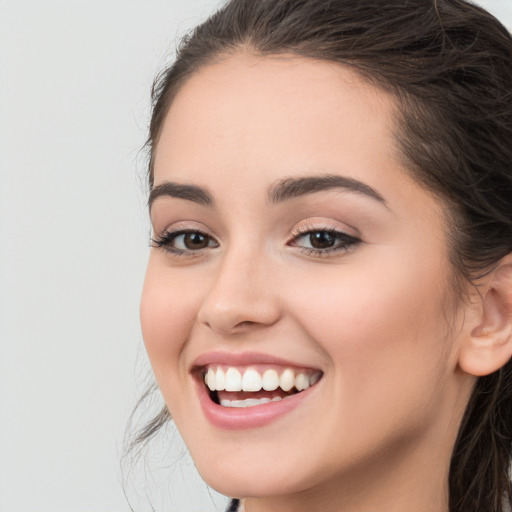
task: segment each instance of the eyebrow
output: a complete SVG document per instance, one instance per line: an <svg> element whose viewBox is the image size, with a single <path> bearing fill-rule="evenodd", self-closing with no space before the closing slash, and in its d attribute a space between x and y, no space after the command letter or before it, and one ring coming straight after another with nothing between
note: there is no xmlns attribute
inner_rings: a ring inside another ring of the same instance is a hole
<svg viewBox="0 0 512 512"><path fill-rule="evenodd" d="M213 204L213 199L208 191L195 185L181 184L174 182L166 181L154 187L150 192L148 201L148 205L150 210L152 205L157 198L163 196L168 196L191 201L199 204L208 206Z"/></svg>
<svg viewBox="0 0 512 512"><path fill-rule="evenodd" d="M367 184L355 179L335 174L326 174L321 176L317 176L292 178L287 178L270 187L268 194L269 202L276 203L301 196L314 193L321 191L341 188L353 192L365 195L386 205L386 201L381 194Z"/></svg>
<svg viewBox="0 0 512 512"><path fill-rule="evenodd" d="M356 179L334 174L327 174L320 176L310 176L294 178L286 178L271 186L268 191L268 201L274 204L305 195L312 194L321 191L339 188L365 195L386 205L385 199L374 189L368 185ZM148 202L149 210L157 197L167 196L190 201L206 206L210 206L214 204L213 198L207 190L196 185L182 184L170 181L166 181L154 187L150 192Z"/></svg>

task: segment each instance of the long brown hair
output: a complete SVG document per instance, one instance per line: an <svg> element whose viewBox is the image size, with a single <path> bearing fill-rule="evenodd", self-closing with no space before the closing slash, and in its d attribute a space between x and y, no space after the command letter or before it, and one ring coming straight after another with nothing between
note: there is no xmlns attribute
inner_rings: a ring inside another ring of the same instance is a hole
<svg viewBox="0 0 512 512"><path fill-rule="evenodd" d="M164 119L176 93L191 75L218 58L232 53L249 52L259 55L289 53L350 66L377 87L385 89L396 98L400 118L396 138L404 159L413 176L445 201L452 217L451 257L454 269L455 285L473 280L486 272L512 251L512 39L508 31L492 16L481 8L462 0L231 0L183 40L173 64L159 75L153 89L153 109L147 146L149 151L148 181L153 184L153 151L157 143ZM509 473L512 445L512 365L511 361L496 373L479 379L461 424L450 467L449 484L451 512L504 512L512 502L512 490ZM133 438L132 448L151 437L171 418L165 408Z"/></svg>

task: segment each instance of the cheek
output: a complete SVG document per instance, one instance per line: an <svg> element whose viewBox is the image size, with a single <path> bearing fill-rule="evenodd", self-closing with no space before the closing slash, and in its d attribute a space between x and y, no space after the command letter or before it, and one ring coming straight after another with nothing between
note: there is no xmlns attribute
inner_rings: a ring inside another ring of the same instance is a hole
<svg viewBox="0 0 512 512"><path fill-rule="evenodd" d="M444 378L449 374L447 328L443 306L446 301L443 274L444 267L439 260L420 260L406 265L396 260L388 265L381 259L382 267L372 268L365 265L327 269L318 274L315 280L304 279L301 298L294 297L297 315L304 329L325 351L333 367L333 388L338 395L332 403L349 404L352 413L361 415L376 414L389 415L390 408L402 407L410 412L419 407L432 405L436 390L434 384L441 386Z"/></svg>
<svg viewBox="0 0 512 512"><path fill-rule="evenodd" d="M199 300L193 286L187 286L185 282L181 282L178 275L156 265L150 259L146 275L141 299L140 310L141 325L145 346L154 372L161 389L164 379L172 378L175 370L179 370L182 351L189 337L196 318Z"/></svg>

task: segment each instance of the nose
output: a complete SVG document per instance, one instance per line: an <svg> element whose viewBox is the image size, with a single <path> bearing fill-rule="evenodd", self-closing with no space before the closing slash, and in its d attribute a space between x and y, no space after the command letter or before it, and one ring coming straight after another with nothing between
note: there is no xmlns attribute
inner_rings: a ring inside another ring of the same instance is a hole
<svg viewBox="0 0 512 512"><path fill-rule="evenodd" d="M214 331L222 335L236 334L275 324L279 319L281 314L277 288L275 284L275 267L261 257L257 257L244 251L229 254L219 263L212 278L211 285L198 313L198 321Z"/></svg>

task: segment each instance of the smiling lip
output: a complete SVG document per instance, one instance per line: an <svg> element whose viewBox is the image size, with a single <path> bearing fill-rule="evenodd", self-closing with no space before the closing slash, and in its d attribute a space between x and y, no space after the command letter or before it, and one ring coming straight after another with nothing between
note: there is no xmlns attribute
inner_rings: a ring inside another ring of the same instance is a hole
<svg viewBox="0 0 512 512"><path fill-rule="evenodd" d="M225 352L211 352L201 356L194 361L191 372L194 376L196 381L196 389L201 407L205 416L210 423L219 428L227 430L250 429L264 426L276 420L294 409L315 392L317 385L287 397L279 401L274 401L251 407L239 408L221 406L212 400L209 391L203 381L201 369L211 365L243 366L270 365L289 368L313 369L309 366L292 362L266 354L247 352L238 354Z"/></svg>
<svg viewBox="0 0 512 512"><path fill-rule="evenodd" d="M198 357L193 363L192 367L195 368L215 364L219 364L231 366L243 366L265 364L294 368L309 368L309 365L303 365L299 363L289 361L285 359L266 354L254 352L233 353L229 352L219 352L209 352Z"/></svg>

